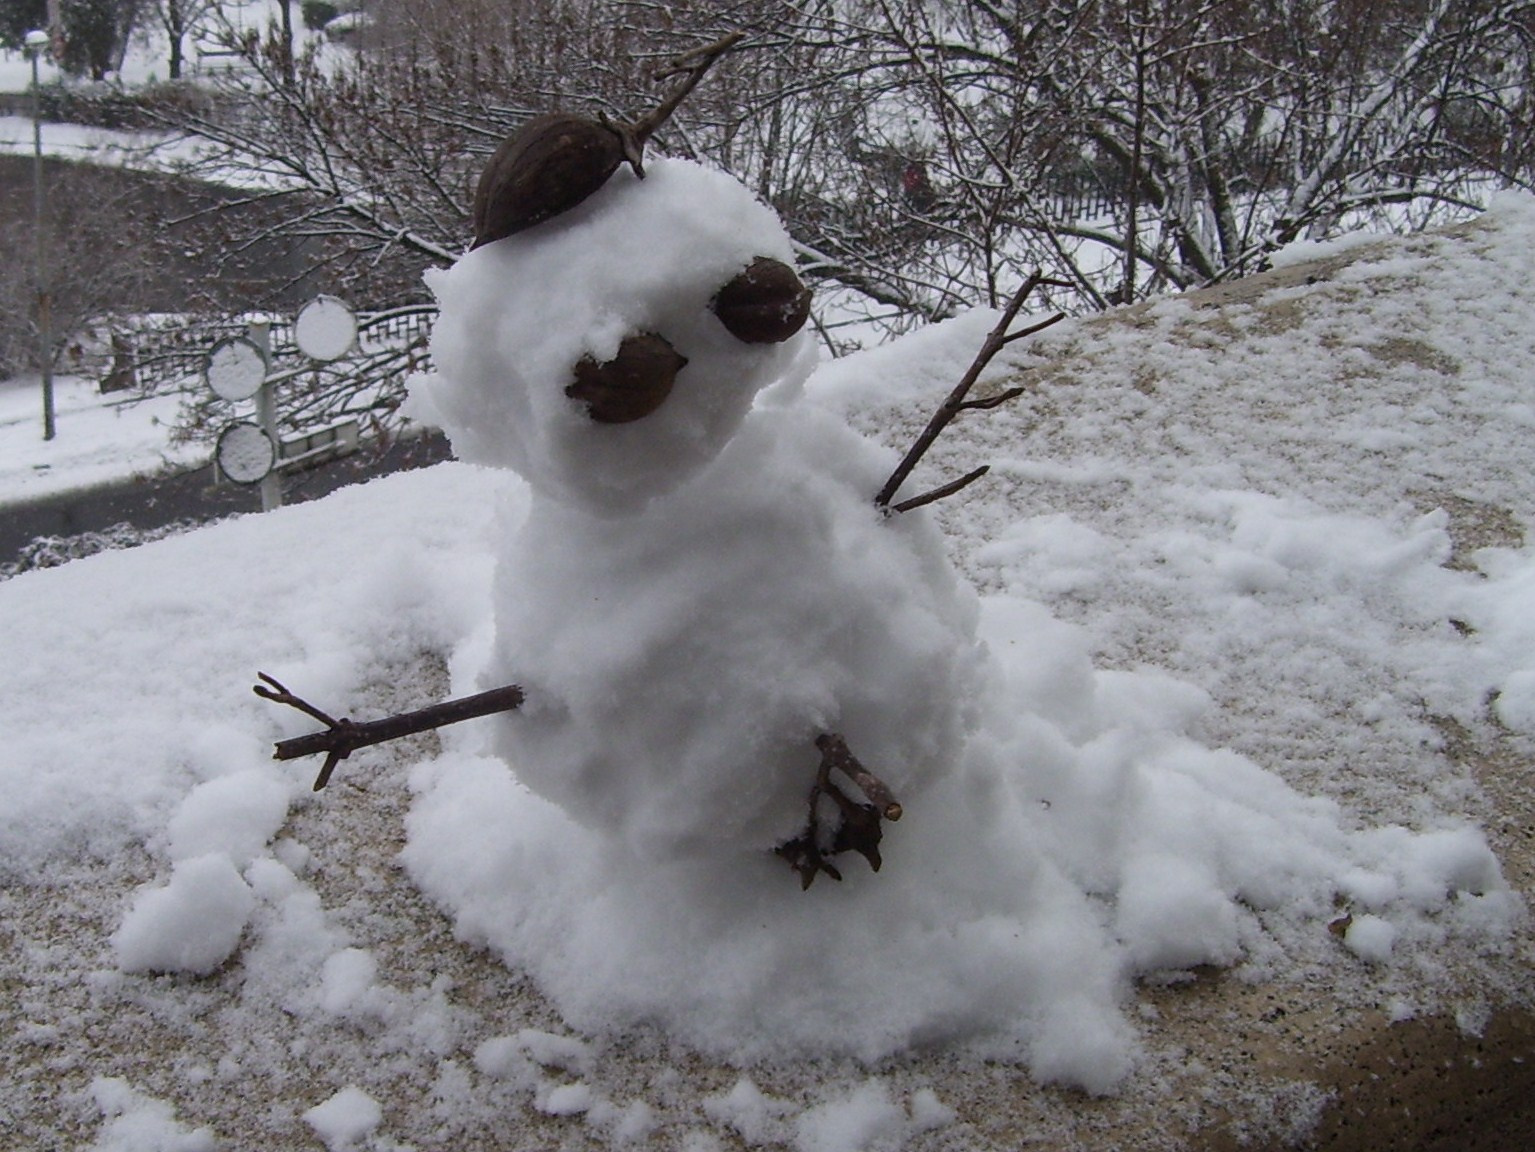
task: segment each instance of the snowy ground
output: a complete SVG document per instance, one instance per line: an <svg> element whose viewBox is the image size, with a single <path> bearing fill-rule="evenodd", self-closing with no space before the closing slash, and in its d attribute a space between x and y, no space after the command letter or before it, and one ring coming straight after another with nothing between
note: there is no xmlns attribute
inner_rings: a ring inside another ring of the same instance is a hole
<svg viewBox="0 0 1535 1152"><path fill-rule="evenodd" d="M204 147L191 140L168 133L119 131L73 124L44 122L41 127L41 147L46 156L107 166L120 165L146 171L173 171L202 154ZM169 51L166 36L153 19L129 43L121 71L103 84L133 87L161 82L167 76ZM232 66L218 48L218 22L215 14L204 13L208 29L189 36L183 45L187 55L185 78L189 81L206 79ZM223 14L236 33L266 28L280 24L279 0L252 0L246 3L223 3ZM35 148L34 125L30 115L0 116L0 152L31 156ZM0 49L0 92L27 93L32 89L31 61L19 50ZM46 88L57 84L89 90L91 82L68 76L45 55L39 59L38 80ZM326 40L304 27L295 10L295 42L302 48L319 37L323 50L346 56L347 49L328 47ZM238 182L242 174L229 172L230 180ZM199 54L199 44L215 54Z"/></svg>
<svg viewBox="0 0 1535 1152"><path fill-rule="evenodd" d="M173 394L130 403L122 395L102 397L94 381L66 375L54 378L56 436L44 441L41 386L39 378L24 376L0 382L0 440L5 446L0 461L0 507L155 473L169 466L198 466L207 462L209 452L204 445L170 445L167 438L181 400Z"/></svg>
<svg viewBox="0 0 1535 1152"><path fill-rule="evenodd" d="M0 859L6 1035L0 1131L14 1147L247 1148L787 1147L806 1152L867 1148L1176 1147L1229 1130L1268 1145L1329 1120L1328 1095L1380 1056L1379 1040L1448 1021L1446 1068L1458 1037L1484 1037L1483 1085L1509 1021L1529 1012L1530 757L1535 748L1535 474L1535 298L1527 275L1535 202L1508 198L1488 217L1450 233L1360 248L1221 289L1061 326L1017 350L1032 391L1011 407L963 417L927 463L933 483L989 461L992 475L937 511L959 568L986 594L987 637L1019 684L1021 715L1059 764L1104 770L1099 811L1054 816L1093 848L1147 864L1138 874L1077 891L1128 943L1124 970L1106 985L1102 964L1063 973L1048 954L1095 938L1046 909L1015 947L1043 955L1019 990L1054 1021L1031 1026L1072 1058L1054 1077L1104 1092L1047 1086L1049 1053L986 1061L964 1043L932 1042L866 1063L831 1054L728 1065L643 1024L605 1030L578 975L541 972L563 919L590 934L605 879L581 880L536 820L494 844L481 839L500 811L528 820L467 730L354 757L318 799L307 790L314 765L273 765L269 742L307 727L249 694L258 667L341 713L379 715L463 690L481 653L490 601L492 505L522 498L514 476L447 465L0 585L7 659L0 673ZM972 356L992 317L977 314L822 370L811 398L902 448ZM503 964L505 925L474 923L487 858L518 857L561 898L528 966ZM884 872L794 897L858 905L913 882L892 834ZM974 978L989 979L1012 944L971 931L931 965L937 987L975 958ZM22 416L0 423L5 491L38 478ZM1328 907L1296 862L1333 852L1362 864ZM1074 1020L1101 1030L1106 986L1124 1026L1075 1047ZM1091 869L1063 841L1042 848L1073 883ZM58 444L89 443L84 414L64 414ZM1176 809L1178 795L1202 805L1203 828ZM561 1018L578 986L583 1031ZM1205 857L1237 840L1251 860ZM891 996L922 998L920 970ZM1277 861L1273 891L1261 890L1261 860Z"/></svg>
<svg viewBox="0 0 1535 1152"><path fill-rule="evenodd" d="M134 35L125 52L121 70L107 82L131 85L154 84L168 77L169 41L156 19L148 19ZM193 19L193 32L184 41L186 76L197 77L229 67L227 59L218 54L221 24L217 13L201 12ZM225 21L236 34L270 27L280 24L279 0L250 0L232 3L227 0L218 6ZM23 51L0 48L0 92L25 92L31 88L31 62ZM68 78L46 53L38 59L38 77L43 86L61 82L78 84L86 82ZM295 40L303 46L316 37L299 21L295 10ZM199 46L216 54L208 55L198 52Z"/></svg>

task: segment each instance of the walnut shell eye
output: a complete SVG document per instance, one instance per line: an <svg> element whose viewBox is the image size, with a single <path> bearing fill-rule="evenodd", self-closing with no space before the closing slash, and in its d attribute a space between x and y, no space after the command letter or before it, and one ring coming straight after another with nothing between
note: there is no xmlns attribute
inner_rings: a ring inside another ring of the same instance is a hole
<svg viewBox="0 0 1535 1152"><path fill-rule="evenodd" d="M585 403L589 417L600 423L625 423L638 420L656 411L669 396L677 374L689 362L664 339L652 332L626 336L613 359L600 363L591 356L584 357L574 366L575 382L566 388L566 395Z"/></svg>
<svg viewBox="0 0 1535 1152"><path fill-rule="evenodd" d="M796 334L809 317L811 293L790 266L776 259L759 257L722 287L711 304L712 309L730 333L741 341L754 344L783 342Z"/></svg>

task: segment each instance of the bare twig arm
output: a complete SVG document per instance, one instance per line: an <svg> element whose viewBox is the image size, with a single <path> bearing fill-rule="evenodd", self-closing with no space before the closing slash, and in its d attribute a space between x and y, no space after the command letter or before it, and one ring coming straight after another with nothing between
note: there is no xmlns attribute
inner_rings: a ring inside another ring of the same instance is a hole
<svg viewBox="0 0 1535 1152"><path fill-rule="evenodd" d="M961 490L982 477L989 471L991 465L983 465L955 480L927 492L900 502L893 507L896 512L905 512L940 500Z"/></svg>
<svg viewBox="0 0 1535 1152"><path fill-rule="evenodd" d="M853 755L841 734L825 733L814 740L822 755L815 782L808 795L808 819L804 832L775 849L800 876L802 889L808 889L817 875L824 874L839 882L843 876L827 857L849 851L862 855L876 873L881 867L882 820L899 821L903 809L888 786ZM830 843L824 843L818 807L823 796L833 799L840 814L837 828L825 830ZM839 771L861 789L869 804L857 803L831 780L832 770Z"/></svg>
<svg viewBox="0 0 1535 1152"><path fill-rule="evenodd" d="M967 400L959 406L963 410L987 410L996 408L1024 394L1026 389L1022 387L1014 387L1000 394L987 398L975 400Z"/></svg>
<svg viewBox="0 0 1535 1152"><path fill-rule="evenodd" d="M838 734L824 734L816 739L815 744L822 752L828 767L840 770L856 784L871 803L877 807L885 818L894 821L899 820L902 814L902 807L888 786L857 759L851 752L842 736Z"/></svg>
<svg viewBox="0 0 1535 1152"><path fill-rule="evenodd" d="M260 697L298 709L326 724L326 730L276 742L273 759L286 760L322 753L328 756L314 786L316 791L324 788L336 764L356 750L462 721L516 709L523 703L524 693L519 686L511 685L373 721L355 722L346 718L336 720L293 694L276 680L262 673L257 673L262 682L253 689Z"/></svg>
<svg viewBox="0 0 1535 1152"><path fill-rule="evenodd" d="M1022 394L1024 389L1014 388L997 397L976 401L967 400L969 393L990 361L1009 343L1033 334L1061 320L1064 314L1057 314L1017 332L1009 331L1026 299L1040 286L1071 287L1063 282L1046 278L1035 271L1013 296L994 329L986 337L981 348L962 378L934 414L925 428L875 498L876 505L882 508L889 507L897 492L927 451L946 427L963 410L993 408ZM953 493L977 479L984 472L973 472L962 480L896 506L896 511L905 511Z"/></svg>

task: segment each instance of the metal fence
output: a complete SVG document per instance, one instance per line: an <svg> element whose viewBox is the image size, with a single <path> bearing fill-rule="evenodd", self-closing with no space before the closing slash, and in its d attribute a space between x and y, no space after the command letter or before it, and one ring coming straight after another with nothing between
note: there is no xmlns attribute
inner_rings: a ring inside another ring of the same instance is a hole
<svg viewBox="0 0 1535 1152"><path fill-rule="evenodd" d="M273 372L300 366L305 362L294 344L292 318L254 316L231 318L184 317L153 318L142 323L132 332L114 334L112 366L102 383L103 391L134 387L144 392L179 388L199 378L207 352L222 338L246 335L253 320L269 320ZM425 348L436 309L423 305L359 314L358 348L366 352L414 345Z"/></svg>

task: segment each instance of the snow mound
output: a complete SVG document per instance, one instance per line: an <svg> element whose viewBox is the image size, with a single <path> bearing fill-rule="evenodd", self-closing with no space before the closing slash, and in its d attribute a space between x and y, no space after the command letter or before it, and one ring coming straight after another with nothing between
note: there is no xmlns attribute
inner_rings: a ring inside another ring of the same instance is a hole
<svg viewBox="0 0 1535 1152"><path fill-rule="evenodd" d="M872 502L896 457L856 434L833 408L858 394L845 364L803 391L794 348L753 349L732 341L708 310L711 293L754 255L785 255L787 242L772 215L727 176L673 163L644 182L618 177L576 212L470 254L433 281L443 312L432 343L441 377L417 383L469 457L518 470L533 490L499 518L492 636L455 660L479 688L518 683L526 703L486 724L494 739L450 737L445 756L418 769L404 860L421 887L454 916L458 932L532 975L570 1024L595 1035L651 1026L717 1059L737 1064L820 1056L872 1062L939 1046L1026 1065L1036 1078L1107 1093L1130 1072L1139 1044L1124 1008L1134 976L1234 964L1272 949L1270 925L1330 922L1341 903L1368 913L1352 950L1369 961L1451 909L1464 932L1505 933L1519 906L1475 829L1358 828L1334 801L1305 796L1249 757L1202 743L1194 733L1213 703L1201 689L1163 672L1095 669L1087 636L1016 593L978 610L927 510L886 516ZM1160 540L1165 566L1223 601L1406 586L1449 557L1441 516L1420 517L1408 530L1255 492L1217 487L1188 497L1227 537L1213 549ZM884 830L882 873L845 866L845 882L801 892L772 851L805 827L819 733L835 733L896 792L907 815ZM633 332L663 332L689 361L676 393L653 415L619 427L594 423L564 389L582 355L605 359ZM1095 593L1114 568L1114 544L1087 525L1049 517L1020 520L977 551L977 562L1007 567L1045 551L1045 586L1055 593ZM931 362L939 342L925 337L913 353ZM859 1138L884 1140L883 1120Z"/></svg>
<svg viewBox="0 0 1535 1152"><path fill-rule="evenodd" d="M657 500L641 515L607 519L551 502L536 503L525 524L507 523L495 588L496 652L483 684L519 683L529 698L523 709L495 720L499 749L524 783L586 823L655 856L711 849L748 853L768 849L791 838L806 822L806 799L818 765L817 734L836 732L907 801L957 759L977 664L974 597L953 573L934 525L917 517L886 522L869 498L888 463L886 456L813 409L773 408L757 412L696 482Z"/></svg>
<svg viewBox="0 0 1535 1152"><path fill-rule="evenodd" d="M235 952L255 904L255 896L225 855L212 853L179 862L165 886L144 890L137 895L112 940L119 967L126 972L168 972L211 973Z"/></svg>
<svg viewBox="0 0 1535 1152"><path fill-rule="evenodd" d="M1353 832L1337 804L1301 795L1245 757L1204 747L1185 733L1206 705L1201 693L1165 676L1094 671L1080 632L1023 603L988 602L981 629L998 655L995 680L964 756L885 834L885 868L878 876L849 868L844 883L800 892L782 864L764 852L655 860L579 823L517 782L514 764L461 749L419 768L404 860L419 884L455 916L458 933L532 975L573 1026L600 1035L650 1024L710 1055L738 1064L822 1055L872 1060L945 1045L1028 1066L1036 1077L1108 1092L1135 1064L1137 1033L1123 1011L1133 975L1236 962L1262 945L1265 917L1310 918L1320 932L1341 899L1375 910L1354 949L1374 960L1388 925L1417 926L1454 902L1490 904L1465 930L1500 937L1516 904L1480 834L1467 828L1422 836L1397 827Z"/></svg>

